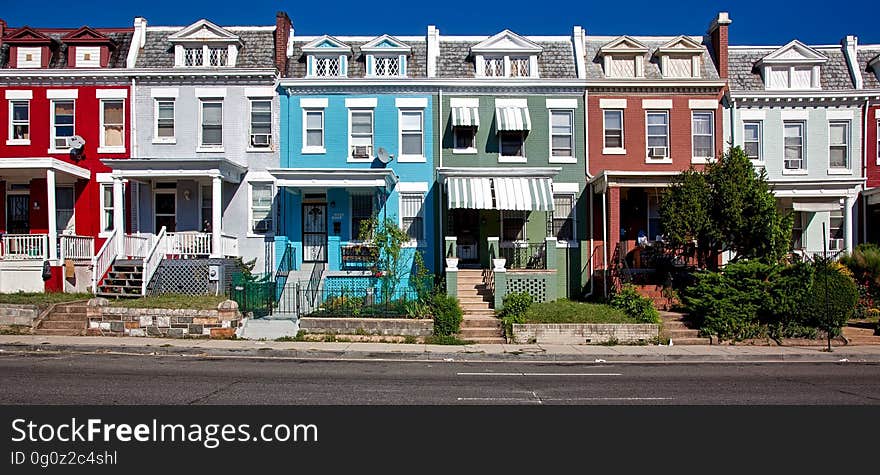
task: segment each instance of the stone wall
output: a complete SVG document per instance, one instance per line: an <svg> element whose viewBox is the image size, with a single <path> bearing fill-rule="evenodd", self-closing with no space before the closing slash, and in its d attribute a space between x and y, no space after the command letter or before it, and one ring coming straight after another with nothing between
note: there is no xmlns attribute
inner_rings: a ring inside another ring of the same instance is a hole
<svg viewBox="0 0 880 475"><path fill-rule="evenodd" d="M0 307L0 325L13 325L32 326L41 313L41 309L35 305L11 304L2 304Z"/></svg>
<svg viewBox="0 0 880 475"><path fill-rule="evenodd" d="M241 315L238 311L236 302L230 301L222 302L216 310L170 309L157 309L110 307L105 299L91 299L87 309L89 321L88 335L143 337L147 336L177 338L230 338L241 322Z"/></svg>
<svg viewBox="0 0 880 475"><path fill-rule="evenodd" d="M309 333L320 333L353 334L364 333L372 335L380 335L389 336L393 335L404 336L430 336L433 332L433 320L427 319L358 318L337 318L315 317L304 317L299 320L299 328Z"/></svg>
<svg viewBox="0 0 880 475"><path fill-rule="evenodd" d="M653 324L513 324L514 343L565 344L598 344L615 340L620 343L633 343L648 342L659 337L659 325Z"/></svg>

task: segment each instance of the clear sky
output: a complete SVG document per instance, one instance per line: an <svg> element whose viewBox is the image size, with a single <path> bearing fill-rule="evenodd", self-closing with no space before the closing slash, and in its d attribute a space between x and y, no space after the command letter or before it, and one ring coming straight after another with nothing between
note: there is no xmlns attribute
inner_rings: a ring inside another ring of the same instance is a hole
<svg viewBox="0 0 880 475"><path fill-rule="evenodd" d="M839 3L813 0L679 0L675 1L619 0L604 1L570 0L478 0L412 1L318 0L280 1L258 0L141 0L118 2L87 0L0 0L0 16L11 26L31 25L36 27L131 26L134 16L145 16L149 25L185 25L205 17L221 25L273 25L276 10L286 11L292 19L297 34L376 35L384 33L399 35L423 35L428 24L437 25L442 34L489 35L506 28L522 34L541 35L570 35L573 24L583 26L589 35L653 35L702 34L718 11L728 11L733 21L730 36L731 44L784 44L794 38L812 44L836 44L847 34L856 34L862 43L880 43L880 0L852 0Z"/></svg>

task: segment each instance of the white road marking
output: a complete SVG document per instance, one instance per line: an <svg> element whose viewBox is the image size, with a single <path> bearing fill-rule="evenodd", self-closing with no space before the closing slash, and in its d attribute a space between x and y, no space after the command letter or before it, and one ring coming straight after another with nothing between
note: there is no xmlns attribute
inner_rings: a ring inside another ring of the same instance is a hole
<svg viewBox="0 0 880 475"><path fill-rule="evenodd" d="M621 373L537 373L515 372L458 372L456 376L621 376Z"/></svg>
<svg viewBox="0 0 880 475"><path fill-rule="evenodd" d="M456 399L459 401L482 401L486 402L499 401L514 401L529 402L541 404L545 402L562 401L657 401L672 400L675 398L669 397L596 397L574 398L545 398L541 399L534 396L538 399L518 398L506 398L476 397L471 398L465 397L460 397Z"/></svg>

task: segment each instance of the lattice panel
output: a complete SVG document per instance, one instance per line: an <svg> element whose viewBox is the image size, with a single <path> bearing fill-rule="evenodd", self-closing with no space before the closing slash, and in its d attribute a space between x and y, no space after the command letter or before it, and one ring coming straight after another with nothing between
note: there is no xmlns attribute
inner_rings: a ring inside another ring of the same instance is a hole
<svg viewBox="0 0 880 475"><path fill-rule="evenodd" d="M221 286L220 293L228 295L232 282L232 277L236 270L235 261L230 259L164 259L156 271L148 287L148 294L152 295L169 294L167 293L194 295L203 295L214 294L216 283L208 280L209 266L214 265L223 265L223 280L220 282Z"/></svg>
<svg viewBox="0 0 880 475"><path fill-rule="evenodd" d="M547 280L542 278L513 278L508 280L507 285L507 293L527 293L531 295L534 302L547 302Z"/></svg>

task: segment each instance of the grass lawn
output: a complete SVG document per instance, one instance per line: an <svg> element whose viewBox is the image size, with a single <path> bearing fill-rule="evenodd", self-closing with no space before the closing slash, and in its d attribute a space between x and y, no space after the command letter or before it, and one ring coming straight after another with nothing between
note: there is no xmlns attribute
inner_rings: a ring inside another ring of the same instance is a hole
<svg viewBox="0 0 880 475"><path fill-rule="evenodd" d="M530 307L526 317L526 323L596 323L600 324L633 323L641 323L627 315L621 310L602 304L585 303L566 300L558 300L553 302L535 303Z"/></svg>
<svg viewBox="0 0 880 475"><path fill-rule="evenodd" d="M227 299L226 296L201 295L195 296L190 295L168 294L163 295L151 296L134 299L110 299L110 306L116 307L135 308L180 309L213 310L217 308L218 304Z"/></svg>
<svg viewBox="0 0 880 475"><path fill-rule="evenodd" d="M30 293L20 292L18 293L0 293L0 304L16 304L37 305L43 307L47 307L52 304L65 302L87 300L93 296L87 293L71 293L53 292L47 293L43 292L39 293Z"/></svg>

